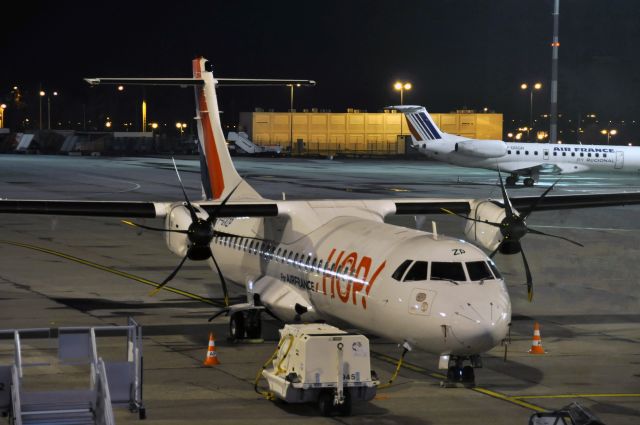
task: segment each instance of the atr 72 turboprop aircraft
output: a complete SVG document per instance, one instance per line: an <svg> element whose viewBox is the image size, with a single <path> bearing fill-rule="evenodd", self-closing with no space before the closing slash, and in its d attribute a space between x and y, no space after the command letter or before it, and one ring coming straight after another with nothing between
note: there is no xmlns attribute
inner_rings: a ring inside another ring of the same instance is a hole
<svg viewBox="0 0 640 425"><path fill-rule="evenodd" d="M450 380L473 382L473 367L480 366L479 355L505 341L511 320L511 302L502 277L490 258L471 243L430 233L384 223L384 217L395 214L411 215L439 213L443 210L460 215L468 215L467 237L489 249L519 247L519 238L534 230L526 228L524 220L532 210L631 204L640 203L640 194L623 194L509 198L503 188L503 200L433 198L357 200L265 200L236 172L227 148L219 117L216 84L233 80L214 79L211 64L203 58L193 60L193 78L159 79L90 79L93 84L143 84L193 86L195 90L198 134L200 142L203 200L190 202L183 187L184 202L119 202L0 200L0 212L23 214L55 214L164 219L164 227L155 228L128 221L129 225L164 232L167 248L183 259L161 286L173 278L186 260L207 261L219 275L230 319L230 333L233 338L254 337L260 333L260 312L265 311L286 322L322 320L384 337L403 345L407 349L418 348L440 356L440 367L446 369ZM227 281L246 287L247 303L228 306ZM516 207L527 211L519 216Z"/></svg>
<svg viewBox="0 0 640 425"><path fill-rule="evenodd" d="M413 146L429 158L459 166L504 171L511 173L506 179L507 185L515 185L520 176L524 176L524 186L532 186L538 181L540 173L565 174L587 171L614 172L640 172L640 147L600 145L542 144L505 142L500 140L483 140L471 139L442 132L424 107L405 105L389 107L405 114L412 138Z"/></svg>

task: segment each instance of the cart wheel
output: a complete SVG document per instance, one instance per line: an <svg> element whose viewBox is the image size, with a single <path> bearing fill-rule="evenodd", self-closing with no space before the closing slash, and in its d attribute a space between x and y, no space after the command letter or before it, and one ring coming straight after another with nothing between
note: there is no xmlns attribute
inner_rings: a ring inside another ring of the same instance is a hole
<svg viewBox="0 0 640 425"><path fill-rule="evenodd" d="M231 316L229 324L229 335L232 340L237 340L244 339L245 335L245 328L244 317L243 312L236 312Z"/></svg>
<svg viewBox="0 0 640 425"><path fill-rule="evenodd" d="M139 415L139 419L142 420L146 419L146 409L143 407L141 407L138 412Z"/></svg>
<svg viewBox="0 0 640 425"><path fill-rule="evenodd" d="M245 324L246 333L248 338L252 339L256 339L261 337L261 310L256 310L250 312L247 317L247 320Z"/></svg>
<svg viewBox="0 0 640 425"><path fill-rule="evenodd" d="M475 376L474 369L470 366L465 366L462 370L462 374L461 379L463 383L472 384L475 382Z"/></svg>
<svg viewBox="0 0 640 425"><path fill-rule="evenodd" d="M334 396L332 391L328 390L324 390L319 393L318 399L318 408L320 412L323 416L332 416L335 410L333 404Z"/></svg>

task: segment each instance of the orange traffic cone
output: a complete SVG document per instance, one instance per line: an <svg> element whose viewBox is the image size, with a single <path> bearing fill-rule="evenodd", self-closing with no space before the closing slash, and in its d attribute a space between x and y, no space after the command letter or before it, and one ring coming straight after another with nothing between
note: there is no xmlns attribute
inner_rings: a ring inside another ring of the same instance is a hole
<svg viewBox="0 0 640 425"><path fill-rule="evenodd" d="M212 366L219 365L220 362L217 356L215 345L215 339L213 333L210 333L209 338L208 348L205 360L203 364L205 366Z"/></svg>
<svg viewBox="0 0 640 425"><path fill-rule="evenodd" d="M545 352L542 346L542 343L540 334L540 330L538 322L534 322L534 333L533 338L532 345L529 351L530 354L545 354Z"/></svg>

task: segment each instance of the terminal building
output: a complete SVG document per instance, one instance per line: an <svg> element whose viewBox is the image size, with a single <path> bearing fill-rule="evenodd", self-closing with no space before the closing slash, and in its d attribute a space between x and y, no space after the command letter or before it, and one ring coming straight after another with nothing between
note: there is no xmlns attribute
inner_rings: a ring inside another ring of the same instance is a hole
<svg viewBox="0 0 640 425"><path fill-rule="evenodd" d="M388 111L372 113L351 109L344 113L324 112L313 109L300 112L244 112L240 114L240 131L246 132L251 140L258 146L280 146L283 152L298 155L333 155L337 154L382 156L393 155L404 155L410 143L410 134L404 115L395 111ZM431 115L442 131L470 138L502 140L503 124L503 115L496 113L477 113L467 110L460 110L452 113L432 113Z"/></svg>

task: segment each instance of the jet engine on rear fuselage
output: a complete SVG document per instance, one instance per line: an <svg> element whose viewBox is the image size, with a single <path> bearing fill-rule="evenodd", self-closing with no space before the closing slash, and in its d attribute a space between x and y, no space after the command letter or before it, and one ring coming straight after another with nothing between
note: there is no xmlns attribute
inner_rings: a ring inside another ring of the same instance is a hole
<svg viewBox="0 0 640 425"><path fill-rule="evenodd" d="M455 151L461 154L481 158L495 158L504 156L507 151L507 146L503 141L495 140L488 140L484 141L474 140L467 140L465 141L457 142L455 145Z"/></svg>
<svg viewBox="0 0 640 425"><path fill-rule="evenodd" d="M499 227L471 220L467 220L465 230L465 235L467 240L478 243L483 247L491 251L495 250L503 237ZM476 200L471 203L471 209L468 217L475 220L488 221L494 223L501 223L506 214L503 206L488 200Z"/></svg>

